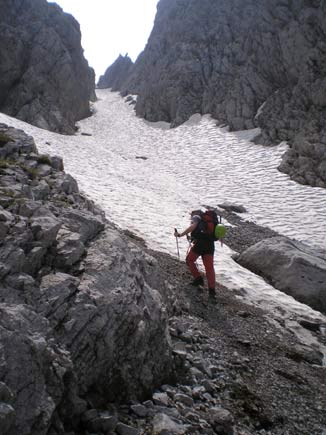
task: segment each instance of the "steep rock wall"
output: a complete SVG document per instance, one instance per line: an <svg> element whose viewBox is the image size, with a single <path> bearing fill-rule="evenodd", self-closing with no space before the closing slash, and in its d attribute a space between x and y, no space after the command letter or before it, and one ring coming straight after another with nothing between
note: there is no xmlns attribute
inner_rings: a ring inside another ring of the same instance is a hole
<svg viewBox="0 0 326 435"><path fill-rule="evenodd" d="M0 30L1 34L0 47L0 110L9 115L46 129L63 133L73 133L75 122L90 115L89 101L95 98L95 77L94 72L89 66L83 55L79 24L71 15L65 14L59 6L53 3L49 4L46 0L0 0Z"/></svg>
<svg viewBox="0 0 326 435"><path fill-rule="evenodd" d="M152 121L164 120L176 127L194 113L209 113L221 123L226 124L233 130L248 129L259 126L262 130L262 136L256 139L265 144L274 144L284 140L289 141L291 148L285 157L280 169L291 174L296 181L326 188L325 96L326 92L326 17L324 0L302 0L285 2L278 0L221 0L217 1L203 0L160 0L153 29L144 51L138 58L132 71L120 89L124 95L129 93L138 94L136 109L138 115Z"/></svg>
<svg viewBox="0 0 326 435"><path fill-rule="evenodd" d="M168 325L167 309L171 292L176 288L164 279L158 262L105 219L102 211L92 202L79 193L77 182L64 172L61 158L38 154L33 139L20 131L0 123L0 412L0 435L10 435L82 433L83 417L89 408L101 407L113 400L141 399L156 387L169 379L173 371L173 362Z"/></svg>

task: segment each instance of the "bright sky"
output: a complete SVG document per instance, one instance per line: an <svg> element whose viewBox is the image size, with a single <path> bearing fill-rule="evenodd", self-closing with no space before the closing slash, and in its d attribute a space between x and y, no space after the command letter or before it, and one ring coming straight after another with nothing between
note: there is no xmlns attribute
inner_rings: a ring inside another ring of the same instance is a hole
<svg viewBox="0 0 326 435"><path fill-rule="evenodd" d="M96 80L105 72L106 68L112 64L121 53L123 56L127 53L134 62L138 55L144 48L153 26L158 0L51 0L60 5L63 10L73 15L80 25L82 36L82 45L85 57L88 61L90 66L94 68L96 73Z"/></svg>

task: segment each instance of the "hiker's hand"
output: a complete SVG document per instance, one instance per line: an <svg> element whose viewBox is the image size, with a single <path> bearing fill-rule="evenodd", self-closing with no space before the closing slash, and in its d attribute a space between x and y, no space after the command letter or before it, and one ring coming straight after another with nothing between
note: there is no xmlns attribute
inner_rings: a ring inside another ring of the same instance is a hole
<svg viewBox="0 0 326 435"><path fill-rule="evenodd" d="M178 229L175 229L174 234L175 237L180 237L180 235L177 230Z"/></svg>

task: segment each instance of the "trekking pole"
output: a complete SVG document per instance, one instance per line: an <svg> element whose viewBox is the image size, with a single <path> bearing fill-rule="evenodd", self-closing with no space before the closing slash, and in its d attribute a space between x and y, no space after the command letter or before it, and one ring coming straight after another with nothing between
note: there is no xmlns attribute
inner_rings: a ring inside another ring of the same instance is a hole
<svg viewBox="0 0 326 435"><path fill-rule="evenodd" d="M179 262L180 260L180 256L179 249L178 238L179 237L175 236L176 239L177 251ZM177 230L175 227L175 231L177 234Z"/></svg>

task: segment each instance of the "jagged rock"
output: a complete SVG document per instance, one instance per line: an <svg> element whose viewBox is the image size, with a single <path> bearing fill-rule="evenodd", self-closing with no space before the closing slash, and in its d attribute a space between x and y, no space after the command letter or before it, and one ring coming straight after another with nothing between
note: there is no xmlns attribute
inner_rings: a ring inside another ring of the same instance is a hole
<svg viewBox="0 0 326 435"><path fill-rule="evenodd" d="M49 157L52 168L58 171L62 171L64 170L64 166L62 157L58 156L51 156Z"/></svg>
<svg viewBox="0 0 326 435"><path fill-rule="evenodd" d="M77 211L73 210L69 210L64 212L61 216L66 221L65 226L72 232L80 234L80 240L84 243L92 239L100 232L104 229L104 220L102 215L94 215L93 213L86 210L81 210Z"/></svg>
<svg viewBox="0 0 326 435"><path fill-rule="evenodd" d="M284 237L276 237L264 240L252 246L243 252L237 259L240 264L265 278L269 281L278 289L292 296L296 299L307 304L316 309L325 312L326 310L326 252L318 249L314 249L302 243L288 239Z"/></svg>
<svg viewBox="0 0 326 435"><path fill-rule="evenodd" d="M32 188L32 197L35 201L39 201L45 200L48 196L50 192L50 188L48 184L45 180L40 180L40 181L36 187Z"/></svg>
<svg viewBox="0 0 326 435"><path fill-rule="evenodd" d="M78 261L79 261L85 252L85 246L81 239L81 235L79 233L75 233L68 231L64 229L60 229L58 236L58 244L56 248L55 266L65 269L70 267Z"/></svg>
<svg viewBox="0 0 326 435"><path fill-rule="evenodd" d="M158 434L158 435L167 433L169 434L178 435L184 434L186 431L185 426L178 423L174 421L167 415L163 413L160 413L156 414L153 420L153 433Z"/></svg>
<svg viewBox="0 0 326 435"><path fill-rule="evenodd" d="M116 427L115 429L118 434L121 435L139 435L140 431L137 429L129 426L123 423L119 422Z"/></svg>
<svg viewBox="0 0 326 435"><path fill-rule="evenodd" d="M169 399L167 394L165 393L154 393L153 396L153 400L154 404L162 406L168 406L169 402Z"/></svg>
<svg viewBox="0 0 326 435"><path fill-rule="evenodd" d="M26 257L23 249L13 246L6 245L0 249L0 263L2 262L5 266L4 270L8 270L12 273L18 273L22 271L25 263Z"/></svg>
<svg viewBox="0 0 326 435"><path fill-rule="evenodd" d="M112 91L116 91L120 89L122 84L126 79L131 69L132 69L133 63L127 55L123 56L119 55L115 62L106 70L104 75L100 76L99 83L98 81L97 87L101 89L106 88L111 88Z"/></svg>
<svg viewBox="0 0 326 435"><path fill-rule="evenodd" d="M167 378L171 370L171 359L169 339L167 333L167 319L162 310L158 293L146 284L146 263L142 260L140 251L132 249L121 239L116 231L112 229L105 232L89 249L84 265L85 271L82 276L73 306L68 311L63 326L69 328L60 338L70 350L78 378L86 391L96 385L97 391L108 398L121 396L139 397L159 383L159 379ZM94 341L88 333L91 329L92 335L104 337ZM155 352L159 342L160 352Z"/></svg>
<svg viewBox="0 0 326 435"><path fill-rule="evenodd" d="M114 415L112 415L107 412L99 412L94 409L92 409L83 414L82 418L85 423L88 430L94 432L101 432L108 433L109 431L113 431L116 427L118 423L118 418Z"/></svg>
<svg viewBox="0 0 326 435"><path fill-rule="evenodd" d="M43 247L49 247L56 239L58 232L62 225L62 221L59 220L49 212L47 216L33 216L30 221L30 227L33 233L35 240L41 242Z"/></svg>
<svg viewBox="0 0 326 435"><path fill-rule="evenodd" d="M4 403L3 404L0 400L0 424L1 430L3 434L6 434L13 425L13 424L15 417L15 411L11 405Z"/></svg>
<svg viewBox="0 0 326 435"><path fill-rule="evenodd" d="M59 6L53 3L49 3L45 0L25 0L23 9L20 0L2 0L0 22L1 35L0 48L2 55L0 61L0 110L10 115L45 129L72 134L75 130L75 122L90 115L89 100L94 99L95 76L84 57L81 45L81 35L79 25L71 15L65 14Z"/></svg>
<svg viewBox="0 0 326 435"><path fill-rule="evenodd" d="M33 276L37 274L37 273L41 268L43 264L46 257L47 251L46 247L42 247L38 246L33 248L32 249L26 256L26 258L23 270L27 273Z"/></svg>
<svg viewBox="0 0 326 435"><path fill-rule="evenodd" d="M177 394L174 396L174 400L177 402L180 402L189 407L193 406L194 402L192 398L185 394Z"/></svg>
<svg viewBox="0 0 326 435"><path fill-rule="evenodd" d="M61 178L57 178L57 185L59 189L63 192L67 194L75 193L78 192L78 186L76 180L69 174L62 174Z"/></svg>
<svg viewBox="0 0 326 435"><path fill-rule="evenodd" d="M137 405L133 405L132 404L131 409L137 416L141 417L145 417L147 416L149 412L145 405L138 404Z"/></svg>
<svg viewBox="0 0 326 435"><path fill-rule="evenodd" d="M208 412L208 420L214 429L215 433L218 435L234 435L234 420L230 412L224 409L218 408L211 408Z"/></svg>
<svg viewBox="0 0 326 435"><path fill-rule="evenodd" d="M118 90L124 95L137 93L136 114L150 121L166 121L177 127L195 113L210 113L221 124L229 124L231 131L259 127L263 130L257 141L268 144L290 141L292 154L286 154L280 169L290 174L293 179L301 183L326 187L326 145L325 100L326 88L324 55L326 14L325 3L320 1L307 2L303 0L285 3L279 0L262 0L257 8L255 0L226 0L215 2L208 0L159 0L154 26L144 51L140 54ZM304 164L298 157L308 157ZM313 171L307 170L307 162Z"/></svg>
<svg viewBox="0 0 326 435"><path fill-rule="evenodd" d="M36 314L29 307L21 305L10 305L1 303L0 308L0 358L2 362L0 366L0 379L6 379L6 385L15 395L9 410L9 417L15 410L15 417L13 422L10 418L10 434L16 434L27 435L33 432L45 434L46 427L48 427L56 406L64 394L65 386L64 376L69 368L69 360L48 343L45 337L48 331L48 325L46 321ZM51 385L50 391L46 386Z"/></svg>

